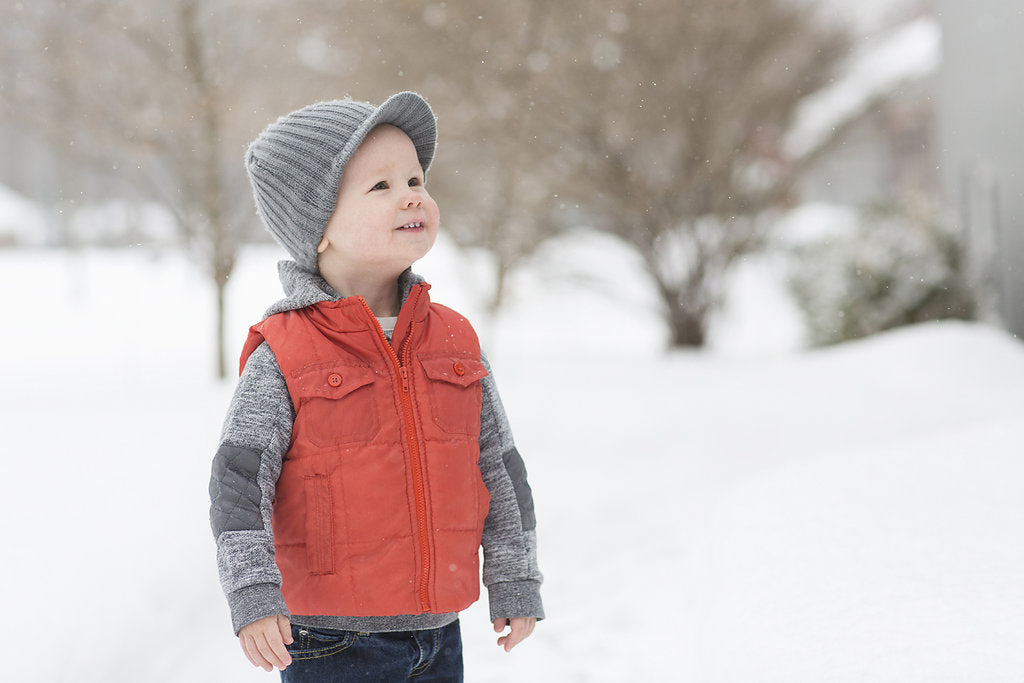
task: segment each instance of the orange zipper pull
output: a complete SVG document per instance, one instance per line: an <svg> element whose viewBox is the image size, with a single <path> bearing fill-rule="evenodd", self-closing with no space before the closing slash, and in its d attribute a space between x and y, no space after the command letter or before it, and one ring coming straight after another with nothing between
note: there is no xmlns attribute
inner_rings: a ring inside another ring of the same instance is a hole
<svg viewBox="0 0 1024 683"><path fill-rule="evenodd" d="M402 383L402 391L408 394L409 388L409 384L408 371L406 366L400 366L399 370Z"/></svg>

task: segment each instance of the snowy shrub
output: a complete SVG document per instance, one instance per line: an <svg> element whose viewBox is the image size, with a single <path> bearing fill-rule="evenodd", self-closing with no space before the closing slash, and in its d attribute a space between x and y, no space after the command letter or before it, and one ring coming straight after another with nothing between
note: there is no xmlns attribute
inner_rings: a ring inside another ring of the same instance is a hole
<svg viewBox="0 0 1024 683"><path fill-rule="evenodd" d="M876 206L865 210L852 230L798 247L789 285L803 314L812 344L823 345L863 337L903 325L938 319L972 319L976 312L976 301L966 274L966 247L963 237L939 210L921 203Z"/></svg>

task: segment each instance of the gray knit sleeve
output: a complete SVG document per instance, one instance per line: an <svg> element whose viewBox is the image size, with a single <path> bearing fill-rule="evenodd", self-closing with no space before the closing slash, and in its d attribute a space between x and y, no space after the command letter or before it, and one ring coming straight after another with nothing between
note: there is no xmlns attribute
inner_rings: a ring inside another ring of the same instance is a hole
<svg viewBox="0 0 1024 683"><path fill-rule="evenodd" d="M217 562L222 588L228 600L234 629L236 633L245 625L262 617L288 613L280 590L281 576L275 560L271 524L272 502L284 455L288 448L294 416L291 400L283 375L269 346L265 343L257 348L249 358L241 375L226 416L220 443L213 462L210 486L210 520L217 547Z"/></svg>
<svg viewBox="0 0 1024 683"><path fill-rule="evenodd" d="M533 500L524 463L514 443L509 424L485 356L483 361L489 373L482 381L482 404L480 447L480 467L484 482L491 496L489 512L484 525L482 544L484 553L483 581L488 590L491 619L522 617L545 618L539 589L543 578L538 568L535 518Z"/></svg>

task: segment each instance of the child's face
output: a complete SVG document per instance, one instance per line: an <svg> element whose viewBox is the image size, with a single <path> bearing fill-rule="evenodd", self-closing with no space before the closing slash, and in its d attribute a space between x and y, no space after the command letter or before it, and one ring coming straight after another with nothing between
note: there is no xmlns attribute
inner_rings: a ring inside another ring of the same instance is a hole
<svg viewBox="0 0 1024 683"><path fill-rule="evenodd" d="M346 164L340 185L336 209L330 218L318 248L318 266L324 277L357 282L368 277L372 281L384 278L395 278L429 251L436 239L439 221L439 209L424 187L424 175L411 139L398 127L383 124L370 132ZM345 292L346 296L360 292Z"/></svg>

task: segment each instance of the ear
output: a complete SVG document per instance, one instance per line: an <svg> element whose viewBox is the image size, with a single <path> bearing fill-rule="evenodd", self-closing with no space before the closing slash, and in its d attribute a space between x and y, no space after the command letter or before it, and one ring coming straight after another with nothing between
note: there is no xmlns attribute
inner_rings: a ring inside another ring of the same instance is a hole
<svg viewBox="0 0 1024 683"><path fill-rule="evenodd" d="M318 245L316 250L317 254L322 254L326 250L330 243L326 233L322 238Z"/></svg>

